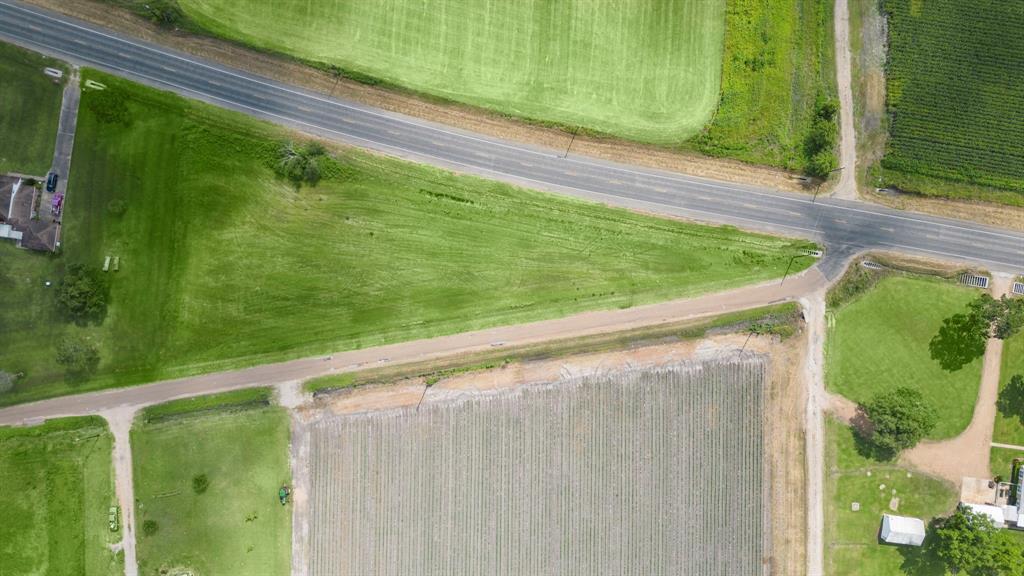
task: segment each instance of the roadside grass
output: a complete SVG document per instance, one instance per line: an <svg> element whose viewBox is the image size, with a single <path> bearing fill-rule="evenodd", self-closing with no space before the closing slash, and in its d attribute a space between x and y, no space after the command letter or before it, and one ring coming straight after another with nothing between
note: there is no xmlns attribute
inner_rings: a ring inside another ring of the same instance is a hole
<svg viewBox="0 0 1024 576"><path fill-rule="evenodd" d="M121 532L111 533L108 526L108 508L115 503L111 461L112 439L104 421L99 416L53 420L41 425L27 428L0 427L0 523L0 574L115 575L123 572L121 558L107 547L120 540Z"/></svg>
<svg viewBox="0 0 1024 576"><path fill-rule="evenodd" d="M869 289L829 312L834 315L835 328L829 328L826 346L826 380L829 390L857 402L865 402L878 393L902 386L917 388L939 413L938 423L930 438L939 439L955 436L969 425L980 383L981 359L977 358L957 371L946 371L931 357L929 343L938 332L945 318L964 311L977 292L938 278L922 276L890 276L881 279Z"/></svg>
<svg viewBox="0 0 1024 576"><path fill-rule="evenodd" d="M317 64L337 66L353 79L373 84L384 84L536 121L586 129L652 143L677 143L696 133L710 118L718 102L722 56L725 0L621 0L617 2L553 3L542 0L395 0L387 2L316 0L283 0L271 3L255 0L177 0L182 12L192 23L212 34L261 49L286 54Z"/></svg>
<svg viewBox="0 0 1024 576"><path fill-rule="evenodd" d="M1004 482L1016 482L1016 478L1011 477L1013 470L1013 461L1016 457L1024 459L1024 451L1008 448L992 447L990 451L990 471L993 477L1000 476Z"/></svg>
<svg viewBox="0 0 1024 576"><path fill-rule="evenodd" d="M289 423L287 413L276 406L216 412L201 410L190 415L180 412L173 418L154 423L137 420L131 433L137 506L137 545L140 574L158 574L163 569L187 570L197 574L245 574L282 575L290 573L291 525L291 507L279 504L277 492L282 485L290 482L289 455ZM193 479L204 474L209 484L203 493L196 493ZM151 522L156 524L155 532L146 527Z"/></svg>
<svg viewBox="0 0 1024 576"><path fill-rule="evenodd" d="M127 99L127 124L101 124L90 102L98 93L84 91L63 234L63 255L55 261L12 251L0 252L13 265L5 281L29 288L60 266L76 262L99 268L107 255L120 257L120 271L110 272L111 302L103 324L69 328L51 311L53 297L28 288L0 294L0 309L25 321L0 334L0 368L27 374L0 404L396 342L563 316L586 310L619 308L705 293L783 276L792 259L809 243L653 217L451 173L350 150L322 163L323 178L317 186L297 188L274 174L275 154L288 133L247 117L87 70L84 78L96 78ZM66 383L52 361L55 337L67 330L82 330L99 342L101 365L89 382ZM809 267L813 259L797 256L790 274Z"/></svg>
<svg viewBox="0 0 1024 576"><path fill-rule="evenodd" d="M803 170L808 163L803 147L811 129L817 96L836 97L834 60L833 3L821 0L729 0L727 4L725 44L720 105L714 117L705 130L688 144L704 154L734 158L751 163L772 165L794 170Z"/></svg>
<svg viewBox="0 0 1024 576"><path fill-rule="evenodd" d="M53 59L4 43L0 43L0 132L0 173L16 172L38 176L45 176L51 166L59 118L63 84L54 81L43 73L43 68L50 67L67 70L63 64Z"/></svg>
<svg viewBox="0 0 1024 576"><path fill-rule="evenodd" d="M899 466L880 463L861 455L856 434L851 428L832 418L826 418L826 572L833 576L887 576L895 574L942 574L943 570L934 558L923 556L921 548L884 545L879 538L882 514L890 513L921 518L927 526L932 518L951 512L955 506L957 497L954 487L945 482ZM896 512L891 510L890 504L894 497L899 499ZM860 504L859 511L852 511L854 501Z"/></svg>
<svg viewBox="0 0 1024 576"><path fill-rule="evenodd" d="M890 136L882 166L882 177L886 183L924 194L1001 202L1024 207L1024 141L1019 137L1024 131L1024 119L1019 112L1024 106L1024 79L1019 72L1024 52L1024 37L1017 32L1024 26L1024 14L1018 3L989 0L967 3L956 0L936 0L925 5L913 0L884 0L888 23L887 102L891 117Z"/></svg>
<svg viewBox="0 0 1024 576"><path fill-rule="evenodd" d="M1013 377L1018 375L1024 377L1024 331L1005 341L1002 356L1002 364L1000 372L1000 395L997 404L998 408L993 433L993 442L1018 445L1024 445L1024 390L1010 387L1010 382ZM1024 452L1019 453L1024 457Z"/></svg>
<svg viewBox="0 0 1024 576"><path fill-rule="evenodd" d="M193 416L200 413L219 411L241 410L269 406L273 398L273 389L268 387L259 387L239 390L217 394L197 396L168 402L148 407L142 410L139 417L143 423L150 424L173 419L180 416Z"/></svg>

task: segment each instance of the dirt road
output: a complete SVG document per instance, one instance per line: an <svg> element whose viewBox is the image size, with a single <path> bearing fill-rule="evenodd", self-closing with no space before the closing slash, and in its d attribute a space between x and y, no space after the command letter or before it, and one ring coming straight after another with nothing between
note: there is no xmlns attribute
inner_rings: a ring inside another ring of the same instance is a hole
<svg viewBox="0 0 1024 576"><path fill-rule="evenodd" d="M778 280L708 295L631 308L588 312L562 318L343 352L326 357L315 357L230 371L165 381L146 385L57 398L0 409L0 425L18 424L56 417L92 414L122 406L139 407L185 397L250 387L274 385L284 381L301 380L328 374L437 358L494 349L645 327L691 318L753 308L795 299L824 287L828 281L815 267L795 276L791 276L782 283Z"/></svg>
<svg viewBox="0 0 1024 576"><path fill-rule="evenodd" d="M854 126L854 116L851 86L852 82L851 67L849 12L847 0L835 0L834 27L837 87L840 107L840 144L839 148L840 158L839 164L841 169L839 181L833 193L835 197L851 200L857 200L856 173L856 136Z"/></svg>
<svg viewBox="0 0 1024 576"><path fill-rule="evenodd" d="M824 384L824 341L826 332L825 313L826 306L825 299L826 291L823 287L800 300L807 324L807 336L810 353L805 364L807 388L807 398L805 419L806 425L807 513L807 576L823 576L823 547L824 513L823 492L824 466L823 461L824 453L823 409L828 400Z"/></svg>
<svg viewBox="0 0 1024 576"><path fill-rule="evenodd" d="M100 413L107 421L114 438L113 459L115 478L115 489L121 512L121 531L122 535L121 548L124 554L124 576L138 576L136 552L136 543L134 517L134 500L133 467L130 443L130 430L136 411L133 407L123 406Z"/></svg>

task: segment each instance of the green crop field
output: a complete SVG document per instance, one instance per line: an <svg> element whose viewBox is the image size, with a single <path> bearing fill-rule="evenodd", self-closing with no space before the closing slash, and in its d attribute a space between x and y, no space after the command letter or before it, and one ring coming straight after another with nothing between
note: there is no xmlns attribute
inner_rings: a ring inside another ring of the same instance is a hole
<svg viewBox="0 0 1024 576"><path fill-rule="evenodd" d="M808 160L803 146L811 130L817 97L833 98L836 94L832 21L833 2L821 0L728 0L727 9L721 102L713 121L689 145L706 154L736 158L747 162L773 165L796 170L805 169Z"/></svg>
<svg viewBox="0 0 1024 576"><path fill-rule="evenodd" d="M45 67L64 69L63 65L52 59L0 42L0 134L0 173L15 172L44 177L51 165L57 130L63 86L42 73Z"/></svg>
<svg viewBox="0 0 1024 576"><path fill-rule="evenodd" d="M990 198L1024 206L1024 101L1024 34L1024 13L1019 2L992 0L965 2L958 0L885 0L889 26L888 101L892 118L887 154L883 160L885 181L912 190L959 196ZM941 184L942 179L1009 190L1016 194L981 194L969 187Z"/></svg>
<svg viewBox="0 0 1024 576"><path fill-rule="evenodd" d="M217 411L189 414L177 409L169 409L177 414L149 424L137 421L131 433L137 506L136 522L137 546L140 575L188 572L198 574L258 574L268 576L290 574L292 508L278 503L278 488L290 482L288 415L277 407L221 409ZM205 489L198 488L196 478L205 477Z"/></svg>
<svg viewBox="0 0 1024 576"><path fill-rule="evenodd" d="M224 0L177 0L184 13L202 28L224 37L307 60L336 65L356 75L512 115L599 131L651 142L679 142L697 132L709 120L718 102L722 52L725 0L606 0L594 2L551 2L547 0L392 0L371 2L358 0L283 0L275 2Z"/></svg>
<svg viewBox="0 0 1024 576"><path fill-rule="evenodd" d="M63 393L138 382L555 317L592 309L619 308L713 291L781 276L806 243L658 218L472 178L349 150L323 164L323 181L297 189L271 169L285 132L248 118L100 74L115 101L122 94L128 123L103 124L94 110L98 92L84 92L65 218L63 255L56 259L0 249L0 279L16 289L0 291L0 320L14 329L0 332L0 369L27 374L0 402L7 403ZM54 288L44 288L69 262L101 267L107 255L119 256L120 270L106 274L111 286L110 307L103 324L69 325L55 312ZM62 369L53 362L55 341L67 333L93 339L101 355L99 370L89 382L64 382ZM812 259L797 257L790 274L808 267Z"/></svg>
<svg viewBox="0 0 1024 576"><path fill-rule="evenodd" d="M121 533L111 533L108 524L108 508L115 504L111 460L112 438L103 420L97 417L54 420L31 428L0 428L0 574L113 576L124 573L119 556L110 550L109 545L120 540Z"/></svg>
<svg viewBox="0 0 1024 576"><path fill-rule="evenodd" d="M934 278L897 276L882 279L874 287L830 313L834 314L835 327L829 329L826 350L826 378L829 389L856 402L864 402L880 392L903 386L917 388L939 413L938 423L931 437L937 439L955 436L968 425L972 416L980 381L981 359L977 358L958 370L946 371L931 356L929 342L938 333L944 319L966 310L966 304L977 295L976 291Z"/></svg>
<svg viewBox="0 0 1024 576"><path fill-rule="evenodd" d="M927 525L932 518L951 513L958 502L955 488L948 483L899 466L879 463L863 456L858 450L857 438L852 429L830 418L826 422L827 445L826 464L826 537L825 544L827 573L831 576L875 576L943 574L944 570L934 557L924 555L921 548L881 545L878 538L883 513L888 513L921 518ZM859 503L859 511L852 510L854 502ZM895 502L897 510L890 508Z"/></svg>
<svg viewBox="0 0 1024 576"><path fill-rule="evenodd" d="M993 437L994 442L1018 445L1024 446L1024 388L1010 386L1011 379L1015 376L1024 377L1024 331L1005 341L1002 356L1002 363L1000 375L1000 397L997 405L999 408L994 426Z"/></svg>

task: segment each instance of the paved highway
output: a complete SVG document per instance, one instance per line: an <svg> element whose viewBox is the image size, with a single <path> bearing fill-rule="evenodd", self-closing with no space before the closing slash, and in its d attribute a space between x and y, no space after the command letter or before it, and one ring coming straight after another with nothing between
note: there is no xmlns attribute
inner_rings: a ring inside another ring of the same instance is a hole
<svg viewBox="0 0 1024 576"><path fill-rule="evenodd" d="M802 195L675 174L580 156L560 157L560 152L480 135L304 90L145 42L12 0L0 0L0 38L79 64L87 65L148 84L340 141L415 161L531 187L663 214L814 239L826 243L832 257L823 262L822 270L829 278L839 273L845 256L869 248L889 249L947 259L976 263L1004 272L1024 272L1024 234L967 222L903 212L861 202L810 198Z"/></svg>

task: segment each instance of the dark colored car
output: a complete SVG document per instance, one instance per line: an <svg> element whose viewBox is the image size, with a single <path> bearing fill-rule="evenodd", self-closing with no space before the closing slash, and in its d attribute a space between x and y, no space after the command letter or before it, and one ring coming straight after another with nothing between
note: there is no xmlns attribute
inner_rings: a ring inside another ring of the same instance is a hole
<svg viewBox="0 0 1024 576"><path fill-rule="evenodd" d="M58 174L52 171L47 178L46 188L47 192L54 192L57 186Z"/></svg>

